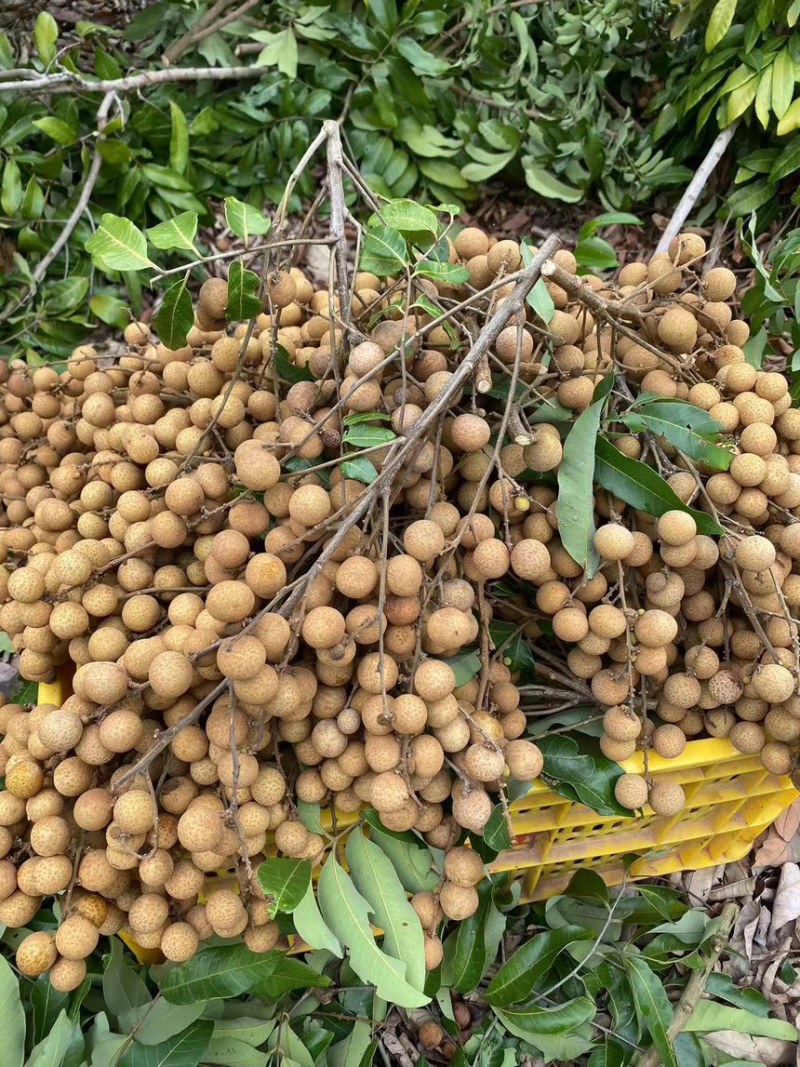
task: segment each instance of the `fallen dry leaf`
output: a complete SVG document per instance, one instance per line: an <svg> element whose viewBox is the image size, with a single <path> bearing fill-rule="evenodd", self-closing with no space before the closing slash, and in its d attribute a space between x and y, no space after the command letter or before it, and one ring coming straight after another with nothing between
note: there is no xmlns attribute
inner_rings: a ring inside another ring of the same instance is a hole
<svg viewBox="0 0 800 1067"><path fill-rule="evenodd" d="M795 1058L797 1046L791 1042L765 1037L755 1037L735 1031L720 1031L703 1035L704 1040L716 1048L730 1056L762 1063L767 1067L788 1067L796 1062Z"/></svg>
<svg viewBox="0 0 800 1067"><path fill-rule="evenodd" d="M772 907L772 919L767 940L769 944L775 944L780 938L780 931L789 924L795 922L800 916L800 867L795 863L787 863L781 869L781 874Z"/></svg>

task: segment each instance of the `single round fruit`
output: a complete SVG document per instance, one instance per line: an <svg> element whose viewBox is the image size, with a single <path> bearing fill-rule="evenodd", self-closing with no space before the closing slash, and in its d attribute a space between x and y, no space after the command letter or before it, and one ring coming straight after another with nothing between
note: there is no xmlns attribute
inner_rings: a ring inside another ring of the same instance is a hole
<svg viewBox="0 0 800 1067"><path fill-rule="evenodd" d="M660 816L670 817L678 815L683 809L685 804L685 793L679 784L662 781L656 781L650 788L648 800L650 806L655 813Z"/></svg>
<svg viewBox="0 0 800 1067"><path fill-rule="evenodd" d="M648 788L645 779L639 775L625 772L615 783L615 797L620 805L630 810L639 810L648 802Z"/></svg>
<svg viewBox="0 0 800 1067"><path fill-rule="evenodd" d="M472 886L462 886L450 881L445 881L439 892L439 902L446 917L455 921L461 921L468 918L476 912L479 904L478 894Z"/></svg>

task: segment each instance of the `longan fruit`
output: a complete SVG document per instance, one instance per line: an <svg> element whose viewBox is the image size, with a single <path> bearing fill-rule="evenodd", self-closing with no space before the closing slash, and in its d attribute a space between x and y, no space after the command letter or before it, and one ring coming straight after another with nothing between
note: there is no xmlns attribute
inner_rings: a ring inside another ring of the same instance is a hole
<svg viewBox="0 0 800 1067"><path fill-rule="evenodd" d="M656 753L666 759L674 759L681 755L686 746L686 735L679 727L672 724L666 724L655 728L650 740L652 747Z"/></svg>
<svg viewBox="0 0 800 1067"><path fill-rule="evenodd" d="M642 721L629 707L618 705L608 709L605 713L603 719L603 728L607 736L611 739L618 742L628 742L638 740L642 730Z"/></svg>
<svg viewBox="0 0 800 1067"><path fill-rule="evenodd" d="M648 788L645 779L637 774L625 773L618 778L615 784L615 797L620 805L630 810L637 810L644 807L648 799Z"/></svg>
<svg viewBox="0 0 800 1067"><path fill-rule="evenodd" d="M677 815L682 811L685 805L685 794L681 786L676 783L657 781L650 787L648 802L653 811L660 816L669 817Z"/></svg>
<svg viewBox="0 0 800 1067"><path fill-rule="evenodd" d="M49 972L50 985L57 991L63 993L70 993L79 987L85 979L87 967L84 959L74 960L61 957L56 960Z"/></svg>
<svg viewBox="0 0 800 1067"><path fill-rule="evenodd" d="M463 886L450 881L445 881L439 892L439 903L446 917L455 921L462 921L474 914L477 910L479 903L478 895L473 886Z"/></svg>
<svg viewBox="0 0 800 1067"><path fill-rule="evenodd" d="M16 963L19 970L25 976L34 978L50 969L57 959L57 951L53 935L45 931L30 934L20 942L16 952Z"/></svg>
<svg viewBox="0 0 800 1067"><path fill-rule="evenodd" d="M64 919L55 934L55 946L60 956L68 960L83 960L94 952L99 940L99 932L97 927L88 919L77 913L68 916Z"/></svg>
<svg viewBox="0 0 800 1067"><path fill-rule="evenodd" d="M608 561L615 561L622 560L632 552L635 545L633 533L619 524L611 523L599 527L594 534L594 545L601 558Z"/></svg>
<svg viewBox="0 0 800 1067"><path fill-rule="evenodd" d="M543 769L544 762L540 749L532 742L525 740L511 739L504 748L503 753L510 776L515 780L525 782L537 778Z"/></svg>

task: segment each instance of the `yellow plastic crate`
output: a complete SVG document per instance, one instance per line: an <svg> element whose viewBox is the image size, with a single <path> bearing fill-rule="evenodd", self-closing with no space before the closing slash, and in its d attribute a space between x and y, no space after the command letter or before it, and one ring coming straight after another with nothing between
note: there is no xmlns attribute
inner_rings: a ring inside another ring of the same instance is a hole
<svg viewBox="0 0 800 1067"><path fill-rule="evenodd" d="M588 868L601 875L609 885L619 884L624 879L650 878L739 860L748 853L757 837L800 795L788 777L778 777L767 772L756 757L742 755L725 739L689 741L681 757L670 761L650 752L647 763L652 776L681 784L686 794L686 807L677 817L648 816L627 818L600 816L589 808L559 796L541 782L535 782L528 794L510 805L515 844L489 865L492 871L514 871L523 879L522 900L541 900L562 892L577 869ZM63 680L39 687L38 702L60 705L69 687ZM638 753L622 764L625 771L637 773L643 772L643 753ZM355 816L337 817L340 827L355 820Z"/></svg>
<svg viewBox="0 0 800 1067"><path fill-rule="evenodd" d="M686 793L686 808L673 818L651 815L632 819L600 816L588 808L560 797L542 783L534 783L528 795L510 805L516 846L500 855L490 869L517 871L523 879L523 900L545 899L563 891L576 870L587 867L602 876L608 885L620 884L624 878L650 878L684 870L693 870L741 859L749 852L756 838L800 795L788 777L773 776L763 768L757 757L741 755L727 739L691 740L679 758L668 761L651 752L647 763L652 776L680 784ZM638 753L622 764L625 772L643 772L643 753Z"/></svg>

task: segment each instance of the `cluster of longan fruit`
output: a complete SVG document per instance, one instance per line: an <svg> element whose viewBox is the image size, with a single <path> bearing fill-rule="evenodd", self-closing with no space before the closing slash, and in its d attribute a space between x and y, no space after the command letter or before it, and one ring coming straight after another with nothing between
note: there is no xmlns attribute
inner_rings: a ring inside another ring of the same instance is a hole
<svg viewBox="0 0 800 1067"><path fill-rule="evenodd" d="M577 414L589 404L598 381L616 366L632 390L685 399L717 417L736 456L729 475L690 470L668 442L657 445L677 497L719 515L729 531L719 545L678 509L654 519L597 490L599 572L589 578L560 542L556 488L526 481L524 472L553 477L563 459L564 425L538 421L523 442L504 405L452 379L470 347L409 297L407 281L355 274L351 320L343 323L338 300L295 267L269 275L264 312L251 324L227 323L227 282L216 277L203 284L186 346L170 350L141 322L126 327L124 352L112 358L87 345L75 350L63 369L0 364L0 624L19 652L22 675L35 683L72 671L64 706L0 706L0 762L7 784L0 796L0 923L24 927L48 895L59 897L60 926L23 941L17 962L26 975L48 972L59 990L77 986L100 934L122 933L176 961L188 959L209 936L241 937L254 952L282 943L252 872L265 850L320 863L329 843L299 818L297 802L325 805L344 820L371 804L389 831L416 831L445 854L439 890L411 898L424 930L428 968L442 961L441 923L474 914L483 864L463 835L481 835L510 778L528 783L543 771L541 751L529 740L520 679L488 633L492 618L512 621L525 638L540 639L547 618L567 672L586 683L604 716L603 752L622 761L639 746L669 757L702 732L730 739L776 774L792 770L798 736L795 604L800 540L792 536L800 495L793 448L800 431L782 376L750 369L741 350L747 326L729 315L734 276L720 267L698 281L699 238L684 234L667 256L624 267L618 285L578 275L571 252L555 253L566 286L546 282L557 311L545 328L530 309L494 341L488 367L501 378L514 370L538 401L552 397ZM454 240L452 255L469 269L471 286L418 285L445 307L488 285L475 304L491 316L510 296L521 247L467 227ZM626 774L616 787L620 803L669 815L684 802L680 786ZM588 291L621 313L642 344L616 332L579 297ZM636 459L652 444L612 422L616 447ZM374 448L353 449L351 425L392 428ZM353 457L368 460L378 481L351 477ZM430 430L424 415L442 397L449 402ZM479 651L480 669L466 680L456 672ZM239 893L216 876L233 868L240 877Z"/></svg>

